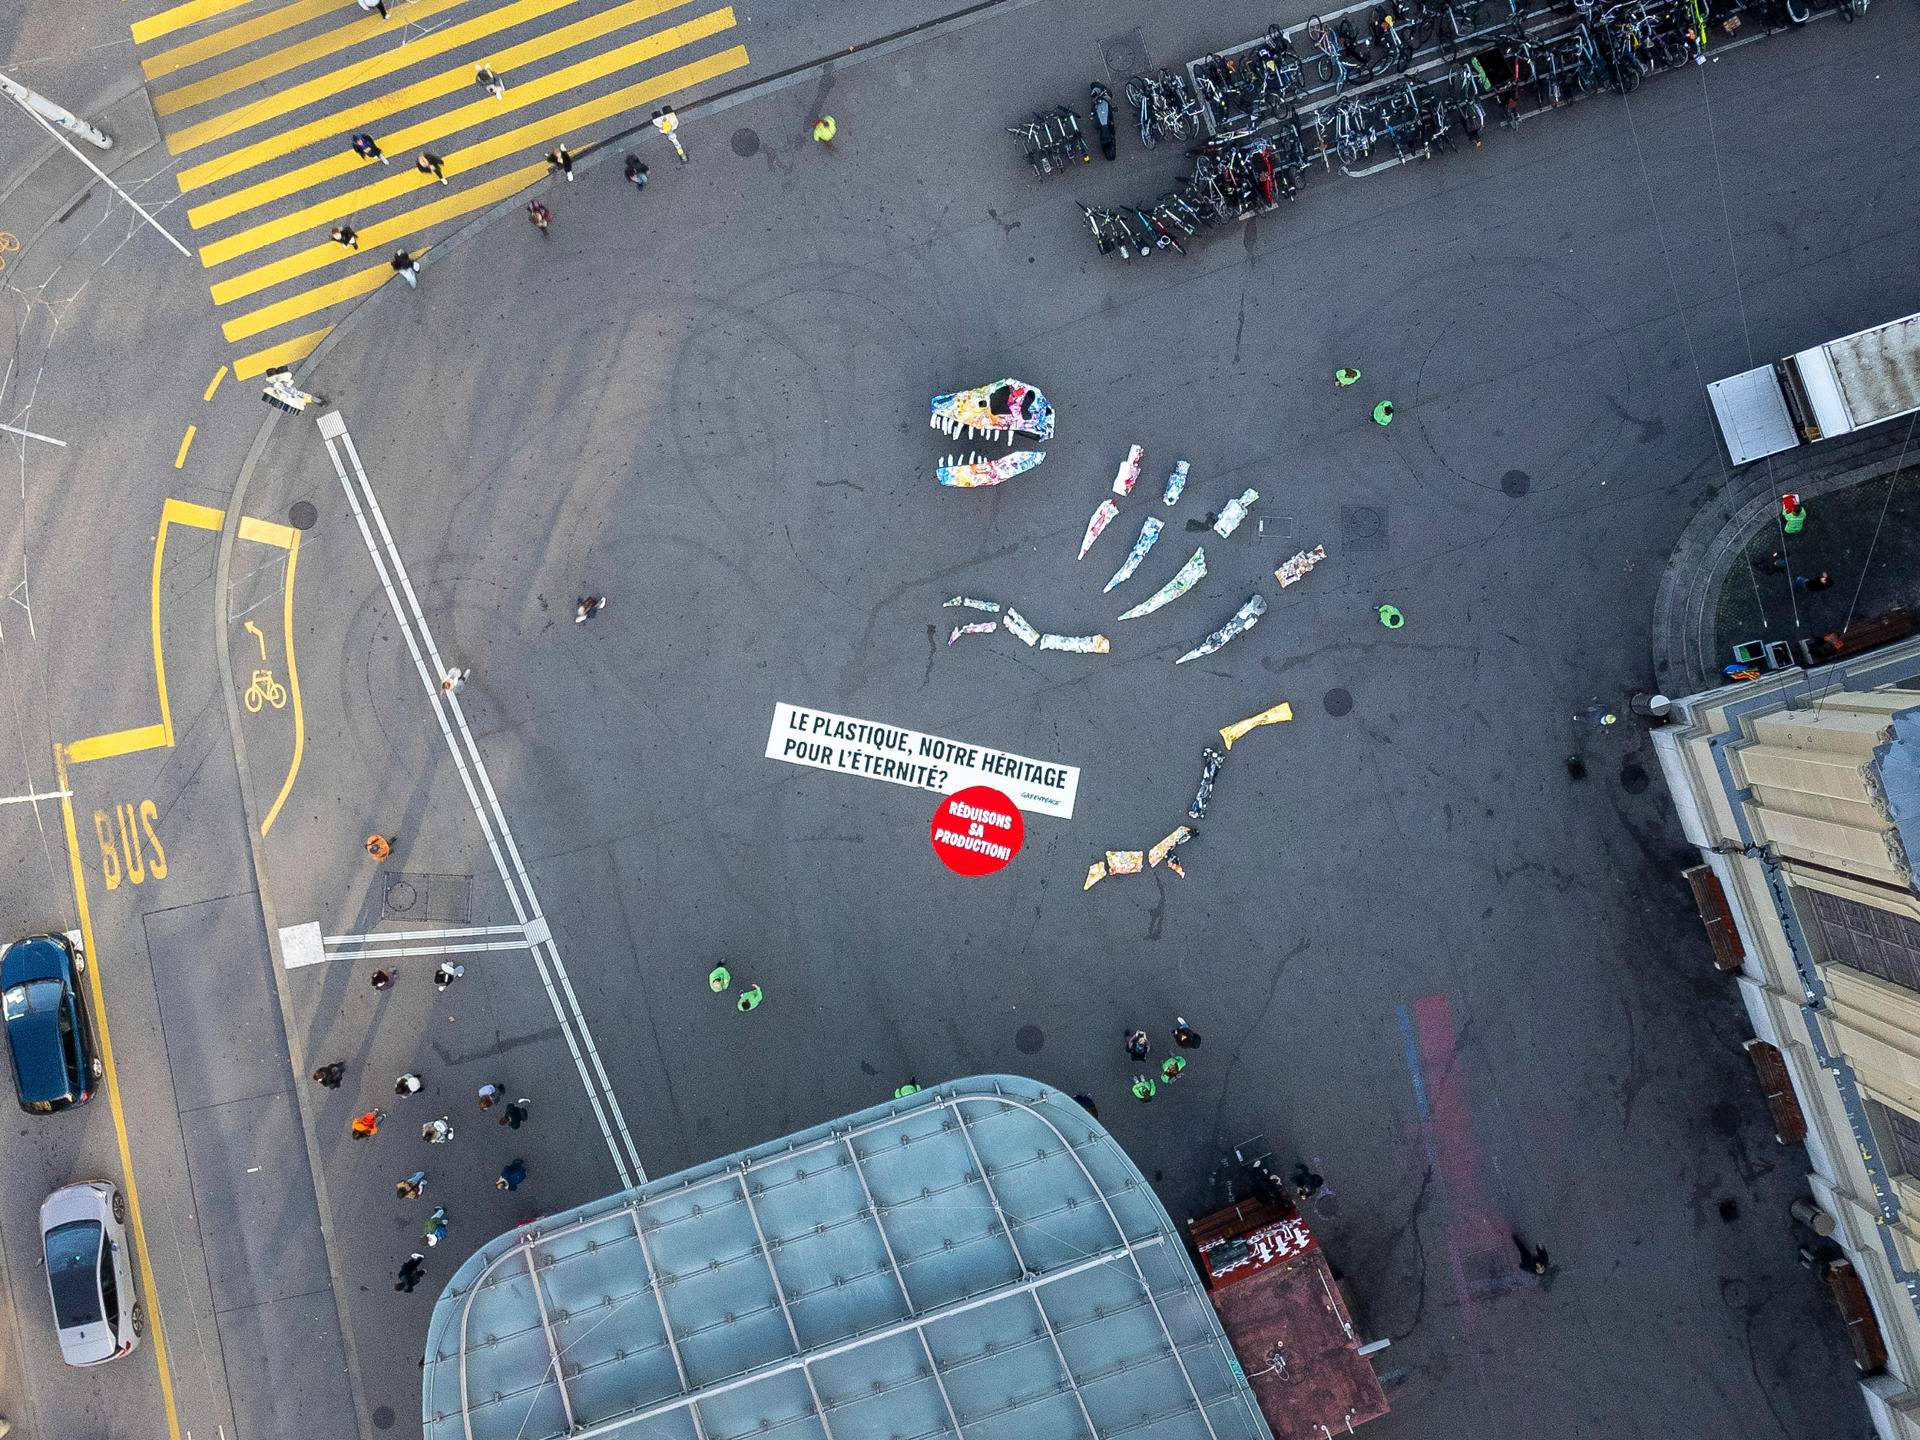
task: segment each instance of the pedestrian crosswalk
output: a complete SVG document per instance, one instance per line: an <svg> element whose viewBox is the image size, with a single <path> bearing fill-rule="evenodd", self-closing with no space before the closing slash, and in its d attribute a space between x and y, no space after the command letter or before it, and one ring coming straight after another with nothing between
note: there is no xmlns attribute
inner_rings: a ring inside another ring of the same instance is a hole
<svg viewBox="0 0 1920 1440"><path fill-rule="evenodd" d="M745 46L724 43L737 21L732 7L705 8L694 0L388 0L389 20L364 12L354 0L300 0L261 9L261 0L189 0L133 22L168 147L183 162L176 176L228 342L266 342L232 361L236 376L247 379L310 354L332 326L287 335L296 322L330 313L394 278L387 256L397 247L419 254L467 219L509 198L547 172L543 153L565 138L578 156L596 135L626 128L619 117L685 94L748 64ZM347 143L355 133L372 133L392 164L361 158ZM443 156L447 187L412 165L421 150ZM362 249L350 250L327 239L329 227L347 222L358 232ZM507 85L497 98L474 82L483 64Z"/></svg>

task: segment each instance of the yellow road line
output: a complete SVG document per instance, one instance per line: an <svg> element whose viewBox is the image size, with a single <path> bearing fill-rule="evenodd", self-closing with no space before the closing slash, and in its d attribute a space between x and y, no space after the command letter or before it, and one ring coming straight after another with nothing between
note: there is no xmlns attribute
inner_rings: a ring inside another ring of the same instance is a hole
<svg viewBox="0 0 1920 1440"><path fill-rule="evenodd" d="M234 362L234 372L237 380L252 379L264 374L266 370L285 365L291 366L311 353L334 327L330 325L320 329L240 358Z"/></svg>
<svg viewBox="0 0 1920 1440"><path fill-rule="evenodd" d="M373 122L453 93L473 83L472 71L462 66L231 151L217 159L181 170L175 178L183 195L322 140L371 128ZM505 77L516 69L685 4L688 0L629 0L606 11L540 35L491 57L489 67ZM330 156L327 173L286 183L286 176L253 188L272 193L241 192L246 202L212 217L218 219L303 188L313 179L328 178L349 168ZM509 90L507 103L492 102L496 110L516 108L518 87ZM208 221L191 220L196 229Z"/></svg>
<svg viewBox="0 0 1920 1440"><path fill-rule="evenodd" d="M216 373L212 381L203 395L203 401L210 401L228 372L228 366L223 364Z"/></svg>
<svg viewBox="0 0 1920 1440"><path fill-rule="evenodd" d="M188 425L176 457L175 468L182 469L188 450L197 431L197 425Z"/></svg>
<svg viewBox="0 0 1920 1440"><path fill-rule="evenodd" d="M435 202L414 208L359 231L363 245L376 249L427 226L487 208L535 182L549 168L544 162L499 176L484 184L456 191ZM269 265L258 268L210 287L217 306L270 288L282 282L339 263L354 253L328 241Z"/></svg>
<svg viewBox="0 0 1920 1440"><path fill-rule="evenodd" d="M120 1100L117 1074L100 973L101 959L93 931L71 797L65 793L61 800L65 833L96 1026L101 1046L110 1109L114 1127L152 1333L154 1354L164 1401L170 1440L180 1440L180 1431L163 1328L161 1303L152 1271L124 1111ZM59 791L70 791L61 745L54 746Z"/></svg>
<svg viewBox="0 0 1920 1440"><path fill-rule="evenodd" d="M377 265L335 282L300 294L258 311L251 312L223 325L223 333L228 341L233 342L261 333L287 321L308 315L375 290L394 273L383 260Z"/></svg>
<svg viewBox="0 0 1920 1440"><path fill-rule="evenodd" d="M180 4L151 17L132 22L131 28L132 37L136 44L143 44L252 2L252 0L188 0L188 3Z"/></svg>
<svg viewBox="0 0 1920 1440"><path fill-rule="evenodd" d="M250 86L389 32L377 15L369 15L365 20L343 23L333 30L194 83L154 96L154 107L162 117ZM466 1L462 0L414 0L407 17L416 23ZM402 44L381 58L400 61L381 74L404 65L414 47ZM181 149L169 137L169 150L175 154ZM261 118L286 112L283 108Z"/></svg>
<svg viewBox="0 0 1920 1440"><path fill-rule="evenodd" d="M447 156L449 168L467 171L586 126L747 64L744 47L733 49L683 65L599 99L530 123ZM200 248L203 267L211 267L366 208L435 184L431 177L409 170L281 216ZM728 8L665 30L603 56L557 72L522 88L537 99L556 92L567 93L589 80L621 67L613 57L631 51L636 61L645 49L657 54L692 39L731 27L732 10ZM411 147L412 130L394 136L397 149ZM495 102L482 101L465 108L485 114ZM457 111L441 119L457 118L463 112Z"/></svg>
<svg viewBox="0 0 1920 1440"><path fill-rule="evenodd" d="M330 12L352 8L353 0L299 0L299 3L284 6L152 56L142 62L143 75L150 81L166 76L210 58L229 52L266 36L278 33ZM133 26L135 43L141 43L140 23Z"/></svg>
<svg viewBox="0 0 1920 1440"><path fill-rule="evenodd" d="M173 741L167 728L161 725L150 725L92 737L68 744L65 748L68 759L74 763L97 760L154 748L170 747Z"/></svg>

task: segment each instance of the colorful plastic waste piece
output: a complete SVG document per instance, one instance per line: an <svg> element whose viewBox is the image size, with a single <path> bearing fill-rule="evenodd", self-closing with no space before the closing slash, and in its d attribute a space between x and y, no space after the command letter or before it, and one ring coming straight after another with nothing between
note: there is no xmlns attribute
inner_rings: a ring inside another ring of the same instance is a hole
<svg viewBox="0 0 1920 1440"><path fill-rule="evenodd" d="M1113 494L1124 497L1130 494L1139 476L1144 455L1143 446L1135 444L1130 447L1128 455L1119 468L1112 486Z"/></svg>
<svg viewBox="0 0 1920 1440"><path fill-rule="evenodd" d="M969 635L991 633L998 629L998 621L988 621L969 624L954 628L947 643L950 647L963 634Z"/></svg>
<svg viewBox="0 0 1920 1440"><path fill-rule="evenodd" d="M1157 541L1163 528L1163 523L1158 517L1145 518L1140 535L1126 559L1103 589L1103 593L1109 592L1132 575Z"/></svg>
<svg viewBox="0 0 1920 1440"><path fill-rule="evenodd" d="M1187 592L1208 573L1203 546L1185 563L1172 579L1147 599L1118 617L1123 620L1139 618L1153 612Z"/></svg>
<svg viewBox="0 0 1920 1440"><path fill-rule="evenodd" d="M1118 512L1118 507L1115 501L1110 498L1103 500L1090 519L1077 558L1083 559L1091 547Z"/></svg>
<svg viewBox="0 0 1920 1440"><path fill-rule="evenodd" d="M1157 867L1170 857L1174 848L1195 837L1196 832L1190 826L1182 825L1151 848L1146 855L1150 867Z"/></svg>
<svg viewBox="0 0 1920 1440"><path fill-rule="evenodd" d="M1109 872L1107 865L1103 862L1094 862L1089 868L1086 880L1083 886L1083 891L1091 889L1093 885L1106 878Z"/></svg>
<svg viewBox="0 0 1920 1440"><path fill-rule="evenodd" d="M1222 508L1212 528L1223 538L1229 537L1241 523L1249 512L1252 504L1258 500L1259 493L1256 489L1248 488L1241 495L1230 501Z"/></svg>
<svg viewBox="0 0 1920 1440"><path fill-rule="evenodd" d="M933 397L930 407L930 425L955 438L1004 435L1010 445L1016 433L1029 435L1045 442L1053 437L1055 419L1052 407L1038 388L1010 378L969 390Z"/></svg>
<svg viewBox="0 0 1920 1440"><path fill-rule="evenodd" d="M1230 750L1234 742L1254 729L1262 726L1290 721L1293 717L1290 704L1283 701L1255 715L1220 730L1226 748Z"/></svg>
<svg viewBox="0 0 1920 1440"><path fill-rule="evenodd" d="M1044 460L1046 452L1035 450L1009 451L996 459L987 459L974 452L963 461L952 455L946 456L936 472L941 485L965 488L993 486L1035 467Z"/></svg>
<svg viewBox="0 0 1920 1440"><path fill-rule="evenodd" d="M1209 747L1203 747L1203 771L1195 799L1188 812L1189 818L1196 821L1202 818L1210 800L1216 777L1224 763L1225 753Z"/></svg>
<svg viewBox="0 0 1920 1440"><path fill-rule="evenodd" d="M963 596L955 596L944 602L942 608L965 607L998 614L1002 607L999 602Z"/></svg>
<svg viewBox="0 0 1920 1440"><path fill-rule="evenodd" d="M1034 627L1015 609L1008 607L1004 617L1006 629L1030 647L1036 645L1040 638L1040 632Z"/></svg>
<svg viewBox="0 0 1920 1440"><path fill-rule="evenodd" d="M1179 664L1214 653L1232 639L1252 628L1268 607L1264 598L1256 592L1235 614L1228 622L1210 635L1201 644L1178 659L1175 663Z"/></svg>
<svg viewBox="0 0 1920 1440"><path fill-rule="evenodd" d="M1326 557L1323 545L1318 545L1311 551L1301 551L1282 564L1275 574L1283 589L1295 583Z"/></svg>
<svg viewBox="0 0 1920 1440"><path fill-rule="evenodd" d="M1179 460L1166 483L1163 495L1163 504L1168 507L1175 506L1183 491L1188 477L1189 461Z"/></svg>
<svg viewBox="0 0 1920 1440"><path fill-rule="evenodd" d="M1167 868L1184 879L1186 873L1183 867L1173 856L1169 855L1166 860Z"/></svg>
<svg viewBox="0 0 1920 1440"><path fill-rule="evenodd" d="M1109 654L1109 641L1104 635L1078 636L1069 636L1048 633L1040 635L1039 649L1089 654Z"/></svg>
<svg viewBox="0 0 1920 1440"><path fill-rule="evenodd" d="M1105 861L1107 872L1114 875L1141 873L1145 867L1143 852L1136 850L1128 851L1107 851Z"/></svg>

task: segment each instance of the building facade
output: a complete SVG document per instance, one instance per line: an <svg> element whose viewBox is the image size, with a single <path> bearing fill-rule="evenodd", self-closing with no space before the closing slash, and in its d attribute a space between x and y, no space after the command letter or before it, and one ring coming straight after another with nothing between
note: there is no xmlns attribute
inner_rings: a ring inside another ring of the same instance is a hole
<svg viewBox="0 0 1920 1440"><path fill-rule="evenodd" d="M1753 1028L1748 1050L1783 1144L1805 1144L1810 1200L1794 1207L1805 1258L1823 1269L1849 1331L1870 1414L1887 1440L1920 1440L1920 876L1920 640L1815 669L1784 669L1677 702L1670 723L1652 731L1655 748L1699 865L1688 872L1718 967L1735 975Z"/></svg>

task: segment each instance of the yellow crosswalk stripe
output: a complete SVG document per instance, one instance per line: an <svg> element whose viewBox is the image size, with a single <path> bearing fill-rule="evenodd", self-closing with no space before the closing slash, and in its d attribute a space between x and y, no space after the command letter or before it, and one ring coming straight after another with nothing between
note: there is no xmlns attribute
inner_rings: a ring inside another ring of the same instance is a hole
<svg viewBox="0 0 1920 1440"><path fill-rule="evenodd" d="M237 341L261 333L287 321L299 318L371 292L394 276L386 260L325 286L304 292L273 305L244 315L223 325L223 333L228 342Z"/></svg>
<svg viewBox="0 0 1920 1440"><path fill-rule="evenodd" d="M190 0L153 16L131 23L132 38L138 46L237 8L253 3L253 0Z"/></svg>
<svg viewBox="0 0 1920 1440"><path fill-rule="evenodd" d="M373 122L455 92L473 83L472 71L462 68L448 71L232 151L215 160L181 170L176 179L183 194L229 178L266 161L286 155L315 142L372 128ZM688 0L630 0L601 13L543 34L492 57L489 67L505 77L518 68L686 4ZM223 218L258 203L303 189L309 181L302 180L268 195L258 196L216 218ZM517 87L508 91L508 108L514 103ZM209 222L193 221L195 228ZM279 186L279 179L266 185Z"/></svg>
<svg viewBox="0 0 1920 1440"><path fill-rule="evenodd" d="M447 170L465 172L491 161L511 156L523 146L556 140L632 105L664 96L746 64L745 49L737 46L721 55L684 65L605 98L639 95L623 105L596 101L545 120L538 120L457 151L447 157ZM375 182L206 244L198 253L207 268L436 182L408 166ZM670 28L508 92L528 106L551 95L564 94L593 79L731 27L735 20L729 7ZM397 154L405 154L416 145L498 114L498 101L482 100L391 136ZM305 168L328 168L337 173L364 164L349 153ZM203 223L194 216L219 204L190 211L190 224Z"/></svg>
<svg viewBox="0 0 1920 1440"><path fill-rule="evenodd" d="M544 161L498 176L484 184L447 194L442 198L371 225L357 232L363 248L378 249L430 225L488 208L538 180L549 168ZM347 259L356 253L330 240L296 254L213 285L211 291L216 305L225 304Z"/></svg>
<svg viewBox="0 0 1920 1440"><path fill-rule="evenodd" d="M150 57L142 62L143 75L150 81L171 74L269 35L278 33L330 12L355 8L352 0L300 0L296 4L287 5ZM136 43L140 43L139 24L134 27Z"/></svg>
<svg viewBox="0 0 1920 1440"><path fill-rule="evenodd" d="M235 378L241 380L256 378L270 369L293 365L310 354L334 327L330 325L290 341L275 345L236 360L233 366Z"/></svg>
<svg viewBox="0 0 1920 1440"><path fill-rule="evenodd" d="M749 62L744 46L736 47L565 111L545 123L549 135L567 129L579 129L704 80L745 66ZM393 273L384 261L375 267L240 316L222 326L228 341L243 339L373 290ZM527 171L544 170L545 166L526 167Z"/></svg>
<svg viewBox="0 0 1920 1440"><path fill-rule="evenodd" d="M388 27L377 15L368 15L365 19L343 23L328 32L199 81L155 96L153 101L157 114L164 117L211 99L219 98L363 42L377 39ZM408 19L417 22L467 1L463 0L415 0L408 10ZM404 57L413 50L415 45L401 44L384 58ZM275 109L262 118L286 113L286 109ZM182 147L174 145L170 136L169 149L177 154ZM409 62L403 59L382 74Z"/></svg>

